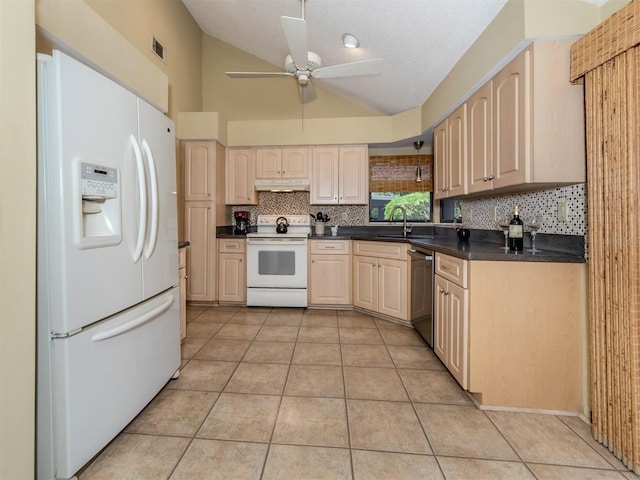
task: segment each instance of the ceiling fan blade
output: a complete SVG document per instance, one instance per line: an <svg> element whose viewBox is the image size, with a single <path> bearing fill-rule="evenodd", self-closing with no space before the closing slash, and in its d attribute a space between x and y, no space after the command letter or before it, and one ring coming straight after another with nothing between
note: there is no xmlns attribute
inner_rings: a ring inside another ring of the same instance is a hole
<svg viewBox="0 0 640 480"><path fill-rule="evenodd" d="M299 92L301 103L307 103L317 98L317 95L312 83L310 82L304 85L298 85L299 89Z"/></svg>
<svg viewBox="0 0 640 480"><path fill-rule="evenodd" d="M378 74L382 71L383 59L378 58L376 59L366 60L331 66L321 67L311 72L312 77L320 79L353 76Z"/></svg>
<svg viewBox="0 0 640 480"><path fill-rule="evenodd" d="M302 69L306 68L308 64L308 43L307 26L306 21L302 18L282 16L281 21L282 26L287 42L291 56L296 66Z"/></svg>
<svg viewBox="0 0 640 480"><path fill-rule="evenodd" d="M295 76L295 74L286 72L226 72L226 75L232 78L258 78L281 77L288 77Z"/></svg>

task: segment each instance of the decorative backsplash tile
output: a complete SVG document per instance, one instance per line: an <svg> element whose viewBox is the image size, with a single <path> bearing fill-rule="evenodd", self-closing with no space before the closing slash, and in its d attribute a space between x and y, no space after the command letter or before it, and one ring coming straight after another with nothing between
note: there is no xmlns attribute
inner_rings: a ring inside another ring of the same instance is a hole
<svg viewBox="0 0 640 480"><path fill-rule="evenodd" d="M544 221L540 232L549 234L586 235L586 194L584 183L534 192L500 195L482 198L461 200L461 205L464 211L471 209L471 220L468 224L469 228L499 230L492 217L493 208L497 206L499 215L512 216L514 205L519 205L520 214L524 221L537 212L543 214ZM274 193L261 191L258 206L236 206L232 208L233 212L240 210L246 210L250 212L252 225L256 222L257 215L268 214L294 215L323 213L330 215L330 225L363 226L368 224L368 206L364 205L310 205L310 192ZM560 223L557 219L557 204L560 200L567 203L568 221Z"/></svg>
<svg viewBox="0 0 640 480"><path fill-rule="evenodd" d="M250 212L251 223L255 224L258 215L291 215L316 214L320 212L329 216L330 220L329 225L338 225L363 226L367 224L368 216L368 207L365 205L350 205L346 206L328 205L310 205L310 196L309 192L274 193L270 192L260 192L259 197L259 205L255 206L236 206L232 207L232 212L245 210Z"/></svg>
<svg viewBox="0 0 640 480"><path fill-rule="evenodd" d="M586 193L584 184L578 184L534 192L521 193L495 196L477 199L469 199L461 200L461 207L464 213L468 208L471 212L471 220L467 223L469 228L486 229L498 229L492 217L493 208L497 206L499 215L512 217L515 204L519 206L520 216L525 221L536 213L542 213L544 221L539 233L574 235L585 235L586 229ZM566 202L567 206L568 218L567 222L559 222L557 218L557 206L560 201Z"/></svg>

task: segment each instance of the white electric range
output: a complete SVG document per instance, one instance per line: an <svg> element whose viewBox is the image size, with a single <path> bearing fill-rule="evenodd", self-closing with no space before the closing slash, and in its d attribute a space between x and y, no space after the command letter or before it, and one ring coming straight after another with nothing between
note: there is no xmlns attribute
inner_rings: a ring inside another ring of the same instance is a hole
<svg viewBox="0 0 640 480"><path fill-rule="evenodd" d="M310 215L259 215L257 219L257 232L247 234L247 306L293 307L304 307L308 306L307 287L307 260L308 240L311 230Z"/></svg>

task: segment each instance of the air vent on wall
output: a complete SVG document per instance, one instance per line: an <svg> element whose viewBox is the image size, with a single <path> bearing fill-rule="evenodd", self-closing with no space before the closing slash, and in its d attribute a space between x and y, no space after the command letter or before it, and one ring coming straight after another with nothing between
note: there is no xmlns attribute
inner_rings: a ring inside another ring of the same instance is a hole
<svg viewBox="0 0 640 480"><path fill-rule="evenodd" d="M166 63L166 51L162 44L154 37L152 39L152 50L162 61Z"/></svg>

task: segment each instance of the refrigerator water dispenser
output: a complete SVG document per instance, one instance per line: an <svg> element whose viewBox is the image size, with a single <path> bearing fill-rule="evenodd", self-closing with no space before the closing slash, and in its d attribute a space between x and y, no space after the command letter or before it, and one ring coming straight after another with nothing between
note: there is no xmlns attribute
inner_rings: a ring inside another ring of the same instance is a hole
<svg viewBox="0 0 640 480"><path fill-rule="evenodd" d="M119 171L115 168L79 161L79 173L77 177L79 181L78 193L82 200L77 202L81 207L76 215L76 244L80 249L93 248L119 244L121 240L121 218L119 192Z"/></svg>

